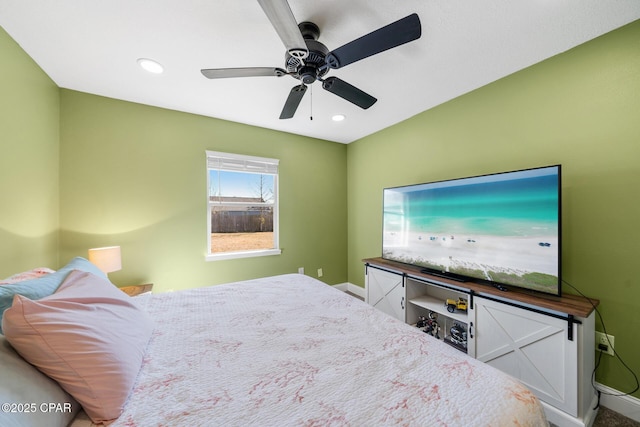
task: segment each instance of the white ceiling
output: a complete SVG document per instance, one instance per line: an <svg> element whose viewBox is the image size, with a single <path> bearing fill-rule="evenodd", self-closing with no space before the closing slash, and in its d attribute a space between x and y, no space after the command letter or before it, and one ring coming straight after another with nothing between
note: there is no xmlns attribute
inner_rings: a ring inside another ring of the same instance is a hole
<svg viewBox="0 0 640 427"><path fill-rule="evenodd" d="M208 80L200 74L202 68L267 66L284 68L284 46L256 0L0 0L0 24L52 79L59 87L150 105L208 116L344 143L354 141L640 18L640 0L343 0L290 0L290 7L297 20L315 22L321 29L320 41L331 50L416 11L422 22L422 38L329 73L354 85L377 98L378 102L366 111L326 91L316 82L304 97L294 119L277 119L290 89L300 82L290 77L260 77ZM164 64L165 72L160 75L149 74L138 67L136 60L141 57L152 58ZM347 116L343 122L332 122L330 117L338 112Z"/></svg>

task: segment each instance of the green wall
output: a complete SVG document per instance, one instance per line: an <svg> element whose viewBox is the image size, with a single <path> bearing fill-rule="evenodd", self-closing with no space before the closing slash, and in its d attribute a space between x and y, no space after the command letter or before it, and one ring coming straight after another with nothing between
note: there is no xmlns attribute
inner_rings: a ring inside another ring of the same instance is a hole
<svg viewBox="0 0 640 427"><path fill-rule="evenodd" d="M58 159L59 153L59 91L56 85L8 35L0 26L0 218L0 278L38 266L57 266L59 209Z"/></svg>
<svg viewBox="0 0 640 427"><path fill-rule="evenodd" d="M321 266L324 272L323 280L331 284L345 282L347 273L346 145L338 144L205 117L115 100L67 90L61 90L61 198L61 259L85 254L88 248L109 245L121 245L124 269L109 276L119 286L153 281L157 291L201 286L263 276L295 272L302 266L310 276ZM207 199L205 149L279 159L280 223L280 239L281 255L245 259L205 262L207 239Z"/></svg>
<svg viewBox="0 0 640 427"><path fill-rule="evenodd" d="M640 344L636 339L640 324L640 278L636 271L640 249L640 197L640 25L639 21L416 116L402 123L348 145L348 176L349 282L363 285L363 258L381 256L381 217L382 189L386 187L561 163L563 167L563 278L587 295L600 300L600 308L609 334L615 335L616 348L635 372L640 372ZM629 374L612 358L604 355L597 379L618 390L630 390L634 384ZM602 330L601 322L597 320L597 329Z"/></svg>

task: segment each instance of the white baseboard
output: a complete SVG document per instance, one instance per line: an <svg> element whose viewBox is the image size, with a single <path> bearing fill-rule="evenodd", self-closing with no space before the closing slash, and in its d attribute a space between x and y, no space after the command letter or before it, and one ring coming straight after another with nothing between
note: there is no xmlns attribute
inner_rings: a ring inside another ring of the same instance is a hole
<svg viewBox="0 0 640 427"><path fill-rule="evenodd" d="M341 291L346 292L348 289L348 283L344 283L340 284L333 285L331 286Z"/></svg>
<svg viewBox="0 0 640 427"><path fill-rule="evenodd" d="M366 289L362 287L349 283L348 284L348 291L364 299L366 299Z"/></svg>
<svg viewBox="0 0 640 427"><path fill-rule="evenodd" d="M596 383L596 388L601 392L600 401L600 405L619 413L637 422L640 422L640 399L627 395L620 396L624 393L599 383Z"/></svg>
<svg viewBox="0 0 640 427"><path fill-rule="evenodd" d="M366 292L365 288L358 286L348 282L346 282L341 284L333 285L333 287L344 292L348 291L349 292L354 294L364 299L366 299Z"/></svg>

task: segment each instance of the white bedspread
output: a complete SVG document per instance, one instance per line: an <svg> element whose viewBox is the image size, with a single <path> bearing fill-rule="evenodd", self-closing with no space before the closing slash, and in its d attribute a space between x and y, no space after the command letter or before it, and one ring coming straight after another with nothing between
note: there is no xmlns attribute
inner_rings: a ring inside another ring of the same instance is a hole
<svg viewBox="0 0 640 427"><path fill-rule="evenodd" d="M416 329L393 319L367 304L306 276L294 274L151 296L141 300L157 323L136 385L124 413L112 426L375 426L396 425L419 426L541 426L546 424L542 408L534 395L512 378L463 354Z"/></svg>

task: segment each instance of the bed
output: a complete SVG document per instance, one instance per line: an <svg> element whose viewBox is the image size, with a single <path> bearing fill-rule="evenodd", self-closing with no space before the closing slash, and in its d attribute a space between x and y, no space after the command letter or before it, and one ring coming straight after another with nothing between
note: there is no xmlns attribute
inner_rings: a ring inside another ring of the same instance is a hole
<svg viewBox="0 0 640 427"><path fill-rule="evenodd" d="M22 391L23 403L35 403L34 413L53 426L53 415L62 417L58 425L90 426L93 420L114 426L366 426L538 426L547 425L542 408L535 395L514 379L336 289L305 275L291 274L169 293L150 294L133 297L113 294L105 286L117 289L95 271L85 272L72 268L54 294L41 298L42 304L53 298L55 308L72 300L88 306L82 295L105 292L102 302L121 299L141 318L109 319L94 327L109 330L113 340L124 339L126 344L109 342L109 346L126 350L114 350L115 367L133 365L114 414L96 418L93 402L83 402L89 392L65 384L66 377L47 371L47 360L29 360L34 349L19 341L30 333L15 326L15 305L32 304L20 296L3 318L4 352L18 350L11 357L28 359L54 388L62 384L60 402L69 404L67 414L62 406L54 415L49 397ZM21 425L23 414L0 412L0 425ZM88 375L100 375L100 360L94 362L92 352L87 350L82 361L90 367ZM79 296L69 296L69 281L84 284ZM19 399L3 390L2 399ZM131 353L134 361L120 361ZM53 323L69 324L54 317ZM42 412L42 401L50 404ZM86 311L79 318L91 317ZM144 331L137 337L138 327Z"/></svg>

